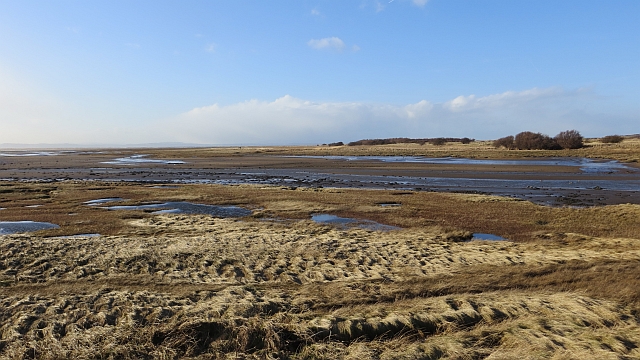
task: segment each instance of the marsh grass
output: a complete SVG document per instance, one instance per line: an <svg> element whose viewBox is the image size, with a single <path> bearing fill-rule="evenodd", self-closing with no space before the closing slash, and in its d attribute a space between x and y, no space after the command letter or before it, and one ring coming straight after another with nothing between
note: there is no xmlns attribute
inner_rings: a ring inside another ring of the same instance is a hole
<svg viewBox="0 0 640 360"><path fill-rule="evenodd" d="M226 186L184 185L177 189L159 189L137 184L82 182L2 183L2 220L32 220L58 223L61 229L0 237L0 357L9 359L114 358L180 359L253 358L328 359L467 359L490 358L570 359L603 358L630 359L640 357L640 206L622 205L591 208L550 208L496 196L347 189L296 189L268 186ZM152 201L182 200L217 205L237 205L252 209L255 215L239 219L219 219L202 215L153 215L140 211L110 211L81 204L86 200L120 196L126 205ZM317 211L370 220L404 228L388 232L336 228L311 222L309 216ZM468 241L472 232L493 233L516 241ZM102 237L56 238L75 233L102 233ZM379 203L398 203L402 206L382 207Z"/></svg>
<svg viewBox="0 0 640 360"><path fill-rule="evenodd" d="M99 198L120 197L127 200L117 204L128 205L150 202L183 201L215 205L237 205L253 210L253 215L242 221L260 221L265 218L284 219L309 219L312 213L329 213L340 216L372 220L384 224L407 228L438 226L452 230L495 234L514 241L524 241L575 232L587 236L638 238L640 226L640 206L628 204L585 208L553 208L497 196L376 190L288 188L284 187L244 185L236 186L208 185L183 185L177 189L159 189L148 186L124 183L102 184L91 182L59 182L54 184L7 183L2 185L4 202L0 206L8 208L0 213L1 219L7 221L27 220L51 222L60 225L60 229L47 230L35 234L50 236L96 233L107 235L140 234L141 229L130 226L130 220L151 218L155 216L143 211L108 211L98 206L86 206L82 202ZM378 203L397 203L402 206L382 207ZM170 226L153 231L172 232ZM36 208L25 208L25 205L42 204Z"/></svg>

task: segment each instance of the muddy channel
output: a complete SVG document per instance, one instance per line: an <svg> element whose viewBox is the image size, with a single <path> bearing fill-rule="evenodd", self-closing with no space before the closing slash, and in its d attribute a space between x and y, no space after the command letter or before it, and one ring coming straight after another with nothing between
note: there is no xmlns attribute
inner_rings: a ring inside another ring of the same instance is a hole
<svg viewBox="0 0 640 360"><path fill-rule="evenodd" d="M640 169L631 165L606 160L602 161L580 158L553 158L514 160L402 157L280 156L257 154L203 158L182 158L160 159L135 150L27 153L22 156L5 151L0 155L0 179L6 181L48 181L81 180L138 182L169 186L184 184L259 184L292 187L323 187L381 189L392 189L402 191L431 191L498 195L511 197L551 206L591 206L626 203L640 204Z"/></svg>

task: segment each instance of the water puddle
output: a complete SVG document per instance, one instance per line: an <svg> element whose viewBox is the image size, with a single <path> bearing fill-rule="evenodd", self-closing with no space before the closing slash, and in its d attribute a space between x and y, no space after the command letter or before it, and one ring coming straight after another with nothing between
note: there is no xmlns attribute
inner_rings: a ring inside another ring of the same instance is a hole
<svg viewBox="0 0 640 360"><path fill-rule="evenodd" d="M22 221L0 221L0 235L3 235L19 233L31 232L40 230L53 229L59 228L59 226L55 224L44 222Z"/></svg>
<svg viewBox="0 0 640 360"><path fill-rule="evenodd" d="M117 197L113 197L115 198L104 198L86 201L83 204L90 206L94 206L107 203L121 201L125 200L125 199Z"/></svg>
<svg viewBox="0 0 640 360"><path fill-rule="evenodd" d="M111 161L102 162L103 164L120 165L134 165L147 163L164 164L168 164L172 165L179 164L185 164L186 162L179 160L171 160L151 159L145 158L149 155L143 154L141 155L133 155L129 157L117 158Z"/></svg>
<svg viewBox="0 0 640 360"><path fill-rule="evenodd" d="M473 240L479 240L498 241L503 241L507 240L508 242L508 239L492 234L482 233L481 233L473 233L472 241Z"/></svg>
<svg viewBox="0 0 640 360"><path fill-rule="evenodd" d="M167 189L177 189L181 188L179 186L169 185L156 185L158 186L153 186L150 188Z"/></svg>
<svg viewBox="0 0 640 360"><path fill-rule="evenodd" d="M43 206L42 204L37 204L35 205L31 205L23 206L26 208L37 208Z"/></svg>
<svg viewBox="0 0 640 360"><path fill-rule="evenodd" d="M379 206L384 207L397 207L402 206L400 205L402 204L393 202L389 202L387 203L378 203Z"/></svg>
<svg viewBox="0 0 640 360"><path fill-rule="evenodd" d="M235 206L221 206L213 205L197 204L186 202L166 202L164 203L124 206L115 206L105 207L109 210L157 210L152 212L152 214L165 214L169 213L174 214L201 214L224 218L231 217L244 217L252 214L252 211L247 209Z"/></svg>
<svg viewBox="0 0 640 360"><path fill-rule="evenodd" d="M311 220L323 224L328 224L336 226L344 229L352 227L358 227L366 230L381 231L388 231L401 229L398 227L381 224L371 220L365 220L350 218L339 217L334 215L328 214L312 214Z"/></svg>

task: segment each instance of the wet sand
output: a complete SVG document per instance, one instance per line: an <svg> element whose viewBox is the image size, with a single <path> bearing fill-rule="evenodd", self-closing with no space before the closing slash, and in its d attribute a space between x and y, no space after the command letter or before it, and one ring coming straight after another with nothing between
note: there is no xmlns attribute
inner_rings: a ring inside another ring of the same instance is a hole
<svg viewBox="0 0 640 360"><path fill-rule="evenodd" d="M415 162L389 162L374 158L360 158L348 161L340 157L303 157L260 154L240 154L233 156L166 158L153 156L154 153L170 154L171 150L153 151L124 149L74 152L51 152L21 156L0 156L0 179L16 181L48 181L81 180L120 181L166 184L180 183L263 184L293 187L323 187L364 188L473 193L509 196L551 206L588 206L627 203L640 204L640 169L629 166L621 166L590 171L570 162L559 161L559 165L549 164L549 159L528 161L517 164L511 162L489 161L485 163L475 160L467 163L463 161ZM122 158L135 161L114 161ZM143 154L151 154L146 157L139 157Z"/></svg>

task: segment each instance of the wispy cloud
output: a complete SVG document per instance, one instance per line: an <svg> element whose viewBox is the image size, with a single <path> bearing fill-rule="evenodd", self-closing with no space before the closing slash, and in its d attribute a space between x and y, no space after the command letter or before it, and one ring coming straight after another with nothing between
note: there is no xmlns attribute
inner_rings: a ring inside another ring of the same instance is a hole
<svg viewBox="0 0 640 360"><path fill-rule="evenodd" d="M123 44L127 47L128 47L132 49L138 49L140 48L140 44L136 43L127 43Z"/></svg>
<svg viewBox="0 0 640 360"><path fill-rule="evenodd" d="M208 43L204 48L205 51L209 53L214 53L216 51L217 45L214 43Z"/></svg>
<svg viewBox="0 0 640 360"><path fill-rule="evenodd" d="M312 39L307 42L308 46L315 49L320 50L331 49L340 51L345 48L345 44L340 38L336 37L326 37L328 38L316 39Z"/></svg>
<svg viewBox="0 0 640 360"><path fill-rule="evenodd" d="M366 8L370 6L377 12L381 12L385 10L387 6L391 6L395 5L399 3L409 3L421 8L425 7L429 0L406 0L402 1L390 0L373 0L371 1L365 1L361 3L360 8L362 9ZM389 5L392 4L394 5Z"/></svg>
<svg viewBox="0 0 640 360"><path fill-rule="evenodd" d="M321 14L319 10L315 8L311 10L311 14L315 16L320 16Z"/></svg>

